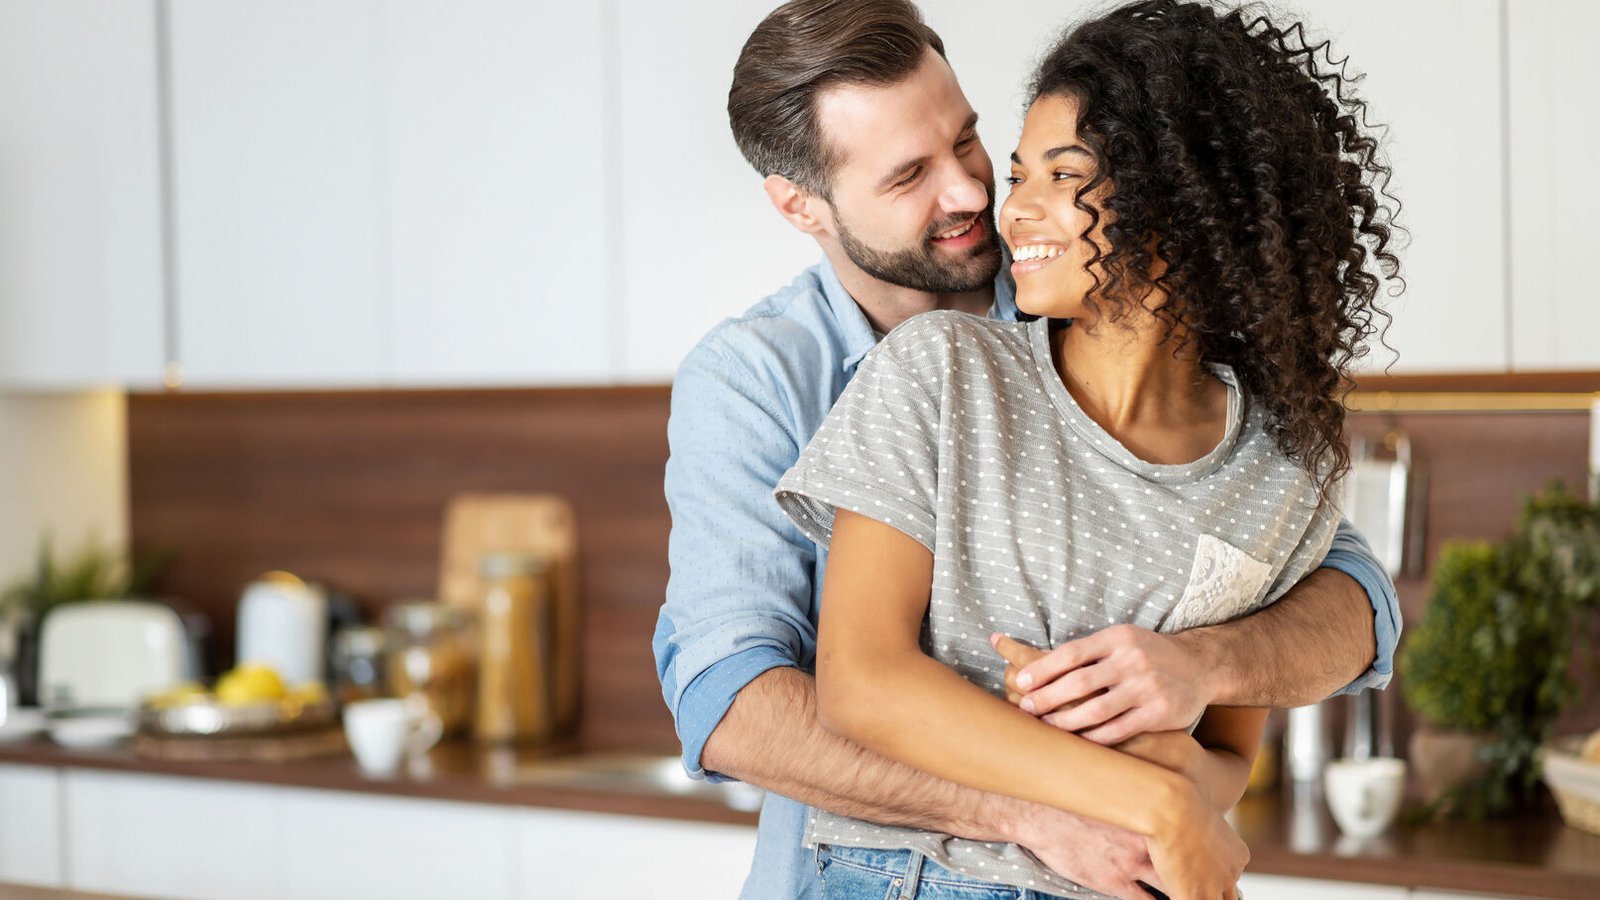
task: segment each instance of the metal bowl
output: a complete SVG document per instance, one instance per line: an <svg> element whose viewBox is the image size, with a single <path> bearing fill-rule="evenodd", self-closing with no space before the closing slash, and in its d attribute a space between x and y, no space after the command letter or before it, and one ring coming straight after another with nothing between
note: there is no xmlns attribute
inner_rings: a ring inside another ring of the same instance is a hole
<svg viewBox="0 0 1600 900"><path fill-rule="evenodd" d="M238 705L225 705L209 698L198 699L164 708L147 704L139 709L138 720L140 732L153 735L206 737L219 736L257 736L293 733L329 727L337 721L335 708L331 701L302 704L289 701L277 701Z"/></svg>

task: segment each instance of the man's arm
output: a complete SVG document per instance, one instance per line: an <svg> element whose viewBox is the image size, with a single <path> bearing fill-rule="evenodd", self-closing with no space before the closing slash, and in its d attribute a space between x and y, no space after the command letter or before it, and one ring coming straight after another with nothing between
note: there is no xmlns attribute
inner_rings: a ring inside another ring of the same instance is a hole
<svg viewBox="0 0 1600 900"><path fill-rule="evenodd" d="M796 669L780 668L763 673L743 689L704 746L703 766L830 812L882 823L944 832L977 840L1014 842L1026 847L1055 871L1098 892L1131 900L1148 900L1148 895L1135 881L1161 886L1141 837L1129 831L1041 805L973 790L932 776L865 749L822 728L816 717L815 678Z"/></svg>
<svg viewBox="0 0 1600 900"><path fill-rule="evenodd" d="M673 520L669 549L671 575L654 642L659 678L684 748L684 765L691 774L713 780L731 776L836 813L989 840L1011 840L1026 846L1063 875L1112 896L1145 897L1132 881L1153 879L1142 837L1053 810L960 787L892 762L822 730L816 721L815 680L803 671L815 654L815 625L811 618L815 547L787 518L770 495L774 485L799 455L799 439L775 410L783 408L740 362L704 345L689 356L674 382L666 492Z"/></svg>
<svg viewBox="0 0 1600 900"><path fill-rule="evenodd" d="M1049 722L1103 744L1116 745L1142 733L1185 729L1209 706L1303 706L1347 690L1383 686L1388 680L1399 629L1398 601L1393 586L1362 539L1342 522L1324 564L1265 609L1232 622L1166 635L1131 626L1115 626L1061 646L1023 669L1007 668L1007 686Z"/></svg>

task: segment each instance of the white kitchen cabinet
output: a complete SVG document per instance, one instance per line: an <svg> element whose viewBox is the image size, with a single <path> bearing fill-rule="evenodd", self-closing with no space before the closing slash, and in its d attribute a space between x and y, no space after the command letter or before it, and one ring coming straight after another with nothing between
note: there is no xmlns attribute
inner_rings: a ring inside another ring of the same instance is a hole
<svg viewBox="0 0 1600 900"><path fill-rule="evenodd" d="M0 0L0 267L0 386L11 389L71 389L119 384L159 385L164 361L162 230L155 6L150 3L107 4L90 0Z"/></svg>
<svg viewBox="0 0 1600 900"><path fill-rule="evenodd" d="M791 229L769 205L760 177L742 158L729 130L725 104L738 51L751 31L776 4L734 0L704 0L687 16L682 6L645 0L618 0L615 26L617 46L612 74L618 133L600 151L611 175L595 202L605 202L618 231L605 260L616 274L621 303L615 327L618 377L625 382L669 382L679 362L701 336L721 319L738 314L786 284L804 268L822 259L814 240Z"/></svg>
<svg viewBox="0 0 1600 900"><path fill-rule="evenodd" d="M0 881L48 887L60 887L64 885L61 835L61 799L60 776L54 768L6 764L0 766Z"/></svg>
<svg viewBox="0 0 1600 900"><path fill-rule="evenodd" d="M380 222L383 213L379 141L380 3L376 0L174 0L170 5L171 78L178 345L186 385L201 387L271 387L372 385L378 383L388 355Z"/></svg>
<svg viewBox="0 0 1600 900"><path fill-rule="evenodd" d="M67 886L78 890L173 898L263 900L282 897L283 852L277 805L272 788L223 782L70 769L63 772Z"/></svg>
<svg viewBox="0 0 1600 900"><path fill-rule="evenodd" d="M521 896L527 900L607 900L618 897L649 897L661 900L696 900L737 896L749 871L757 832L751 827L695 823L603 814L526 810L520 814L518 826Z"/></svg>
<svg viewBox="0 0 1600 900"><path fill-rule="evenodd" d="M1399 354L1393 372L1503 371L1508 363L1505 206L1502 188L1504 157L1502 135L1499 4L1494 0L1416 0L1400 4L1378 0L1289 0L1280 8L1303 11L1314 33L1332 38L1335 58L1348 56L1350 71L1367 73L1353 91L1370 101L1369 121L1389 127L1382 141L1394 173L1391 190L1403 204L1399 222L1412 233L1400 257L1407 287L1401 298L1388 300L1394 318L1386 340ZM1376 342L1362 369L1380 372L1392 356Z"/></svg>
<svg viewBox="0 0 1600 900"><path fill-rule="evenodd" d="M1600 145L1600 120L1593 115L1593 98L1600 89L1600 74L1589 59L1589 37L1600 28L1600 6L1547 0L1519 0L1506 4L1509 73L1512 299L1513 371L1600 369L1600 309L1590 271L1600 230L1594 211L1600 204L1600 183L1592 176L1596 145Z"/></svg>
<svg viewBox="0 0 1600 900"><path fill-rule="evenodd" d="M1409 890L1404 887L1364 884L1246 873L1241 879L1239 887L1243 896L1249 900L1408 900Z"/></svg>
<svg viewBox="0 0 1600 900"><path fill-rule="evenodd" d="M516 895L516 811L510 807L365 795L347 792L280 790L282 897L309 900L324 898L381 897L396 900L456 897L509 900Z"/></svg>
<svg viewBox="0 0 1600 900"><path fill-rule="evenodd" d="M620 230L607 203L617 173L606 163L612 136L607 129L605 4L477 0L442 4L425 0L403 0L384 4L382 109L387 232L385 278L391 292L392 382L403 386L604 383L612 376L611 338L617 323L611 279L631 251L617 244Z"/></svg>

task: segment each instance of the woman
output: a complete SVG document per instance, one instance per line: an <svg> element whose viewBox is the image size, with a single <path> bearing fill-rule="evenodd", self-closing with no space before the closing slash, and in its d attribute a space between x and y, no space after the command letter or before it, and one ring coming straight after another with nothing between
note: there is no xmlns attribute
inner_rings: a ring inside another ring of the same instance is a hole
<svg viewBox="0 0 1600 900"><path fill-rule="evenodd" d="M1038 319L1015 325L954 313L930 313L907 322L881 342L777 493L780 504L830 552L823 593L817 663L819 714L825 726L869 748L949 780L1083 814L1143 834L1163 888L1176 897L1229 898L1249 853L1221 816L1242 794L1266 711L1210 708L1190 734L1147 735L1112 750L1057 729L1010 704L990 637L1000 631L1042 648L1124 621L1168 632L1238 617L1273 601L1322 560L1337 521L1329 490L1349 462L1340 441L1348 364L1371 333L1380 278L1397 274L1381 183L1388 175L1339 74L1321 69L1298 31L1199 4L1155 0L1125 6L1070 31L1039 66L999 228L1013 253L1018 308ZM1019 848L857 821L817 811L806 835L819 849L827 897L913 896L936 887L939 896L1085 895Z"/></svg>

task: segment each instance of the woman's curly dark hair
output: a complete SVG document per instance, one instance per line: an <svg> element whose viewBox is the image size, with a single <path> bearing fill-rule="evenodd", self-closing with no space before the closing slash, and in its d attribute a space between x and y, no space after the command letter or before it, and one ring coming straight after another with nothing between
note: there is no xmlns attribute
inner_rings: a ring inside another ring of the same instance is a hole
<svg viewBox="0 0 1600 900"><path fill-rule="evenodd" d="M1038 65L1029 97L1070 96L1079 103L1078 136L1095 157L1096 170L1077 193L1076 204L1092 217L1086 240L1102 218L1083 198L1108 182L1103 253L1096 249L1089 265L1097 280L1085 303L1116 322L1128 312L1124 300L1158 287L1168 299L1154 310L1170 338L1179 333L1204 362L1231 365L1249 395L1266 408L1269 431L1282 451L1317 479L1325 496L1350 463L1341 435L1350 365L1388 316L1375 302L1385 278L1403 287L1391 241L1400 204L1385 188L1390 174L1341 61L1333 63L1328 42L1310 44L1300 23L1281 28L1265 17L1175 0L1150 0L1127 5L1071 29Z"/></svg>

